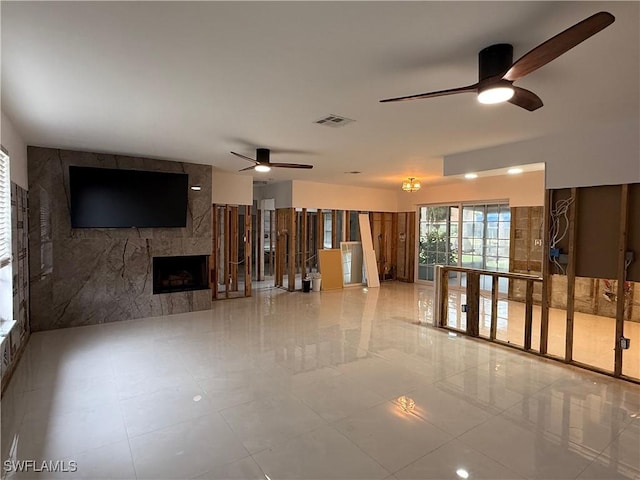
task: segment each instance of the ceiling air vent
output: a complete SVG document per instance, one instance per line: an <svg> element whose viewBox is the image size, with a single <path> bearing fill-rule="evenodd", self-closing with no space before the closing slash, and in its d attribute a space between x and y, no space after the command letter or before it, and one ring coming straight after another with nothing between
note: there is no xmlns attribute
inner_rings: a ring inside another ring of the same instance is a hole
<svg viewBox="0 0 640 480"><path fill-rule="evenodd" d="M332 127L341 127L346 125L355 121L356 120L349 119L345 117L338 116L338 115L331 114L314 122L317 124Z"/></svg>

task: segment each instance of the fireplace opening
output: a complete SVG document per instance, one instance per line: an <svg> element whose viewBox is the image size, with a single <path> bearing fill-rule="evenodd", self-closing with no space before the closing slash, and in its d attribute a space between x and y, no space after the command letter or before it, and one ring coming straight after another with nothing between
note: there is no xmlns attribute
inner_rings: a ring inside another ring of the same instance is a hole
<svg viewBox="0 0 640 480"><path fill-rule="evenodd" d="M155 294L208 289L208 256L204 255L193 255L189 256L153 257L153 293Z"/></svg>

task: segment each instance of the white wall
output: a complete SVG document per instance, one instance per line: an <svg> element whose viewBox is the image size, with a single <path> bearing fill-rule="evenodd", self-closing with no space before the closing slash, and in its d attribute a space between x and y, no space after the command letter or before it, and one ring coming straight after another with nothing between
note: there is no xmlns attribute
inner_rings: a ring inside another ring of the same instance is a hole
<svg viewBox="0 0 640 480"><path fill-rule="evenodd" d="M395 190L359 187L295 180L293 184L293 206L300 208L336 209L345 210L378 211L393 212L398 210L398 196Z"/></svg>
<svg viewBox="0 0 640 480"><path fill-rule="evenodd" d="M4 112L2 111L0 125L0 142L7 151L10 157L10 172L11 180L24 189L28 189L27 156L27 149L26 144L19 133Z"/></svg>
<svg viewBox="0 0 640 480"><path fill-rule="evenodd" d="M251 176L239 175L221 171L212 167L212 203L218 204L241 205L252 205L253 199L253 179Z"/></svg>
<svg viewBox="0 0 640 480"><path fill-rule="evenodd" d="M507 200L510 206L538 206L544 204L544 195L545 191L543 171L536 171L517 175L510 175L487 177L481 177L471 180L461 180L455 183L431 186L426 183L420 191L411 193L403 192L399 193L399 211L413 211L419 204L436 204L475 201L488 201Z"/></svg>
<svg viewBox="0 0 640 480"><path fill-rule="evenodd" d="M256 200L274 199L273 207L277 209L282 208L289 208L293 206L292 201L292 194L293 188L292 181L283 181L256 187L254 190Z"/></svg>
<svg viewBox="0 0 640 480"><path fill-rule="evenodd" d="M635 119L577 132L574 132L529 140L470 152L446 156L444 160L444 175L456 175L471 171L481 171L516 165L546 162L546 188L550 189L587 186L610 185L640 182L640 123Z"/></svg>

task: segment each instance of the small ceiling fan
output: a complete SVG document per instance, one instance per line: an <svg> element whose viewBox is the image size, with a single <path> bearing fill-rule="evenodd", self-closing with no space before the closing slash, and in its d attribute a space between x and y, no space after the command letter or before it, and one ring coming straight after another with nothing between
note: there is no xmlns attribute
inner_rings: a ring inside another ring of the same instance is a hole
<svg viewBox="0 0 640 480"><path fill-rule="evenodd" d="M479 53L479 81L474 84L462 87L407 96L385 99L379 102L393 102L409 100L430 98L455 94L471 92L477 93L479 102L488 104L506 101L529 111L533 111L543 106L542 100L533 92L513 85L515 81L529 74L545 65L613 23L616 17L607 12L599 12L567 29L531 50L515 62L513 62L513 46L509 44L496 44L483 49Z"/></svg>
<svg viewBox="0 0 640 480"><path fill-rule="evenodd" d="M260 172L268 172L272 167L277 168L285 168L308 169L312 169L314 165L286 163L276 163L270 162L270 150L265 148L256 148L256 155L257 159L253 159L244 155L231 151L230 153L238 157L254 163L254 165L240 170L240 172L244 171L253 170Z"/></svg>

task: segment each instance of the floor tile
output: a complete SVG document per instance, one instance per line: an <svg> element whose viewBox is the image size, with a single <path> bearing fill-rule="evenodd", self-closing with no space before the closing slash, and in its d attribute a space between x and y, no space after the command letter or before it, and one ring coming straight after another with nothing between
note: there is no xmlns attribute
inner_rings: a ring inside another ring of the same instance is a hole
<svg viewBox="0 0 640 480"><path fill-rule="evenodd" d="M576 444L567 443L558 438L554 438L539 431L530 429L520 424L501 417L495 417L459 437L459 440L471 447L526 478L547 479L575 478L588 466L597 454Z"/></svg>
<svg viewBox="0 0 640 480"><path fill-rule="evenodd" d="M384 398L359 384L354 383L347 375L337 375L319 381L312 384L292 389L293 394L327 421L334 421L348 416L359 411L385 402Z"/></svg>
<svg viewBox="0 0 640 480"><path fill-rule="evenodd" d="M395 472L454 438L449 434L421 418L415 413L408 413L402 410L398 404L387 402L377 406L362 410L333 424L337 429L391 473Z"/></svg>
<svg viewBox="0 0 640 480"><path fill-rule="evenodd" d="M248 456L234 462L218 467L213 468L205 473L194 478L198 480L266 480L263 472L253 458Z"/></svg>
<svg viewBox="0 0 640 480"><path fill-rule="evenodd" d="M400 480L424 480L431 479L438 480L448 478L464 478L494 480L513 480L521 478L518 474L479 452L456 440L453 440L434 451L422 457L408 466L394 474Z"/></svg>
<svg viewBox="0 0 640 480"><path fill-rule="evenodd" d="M463 391L449 389L446 384L438 383L432 385L422 386L407 394L415 403L415 412L431 423L454 436L458 436L482 423L501 411L496 408L477 402L475 397Z"/></svg>
<svg viewBox="0 0 640 480"><path fill-rule="evenodd" d="M315 430L291 439L284 443L268 449L253 456L255 460L269 478L274 479L384 479L390 474L370 457L364 453L350 441L330 426L324 426Z"/></svg>
<svg viewBox="0 0 640 480"><path fill-rule="evenodd" d="M254 453L282 442L318 427L326 423L323 419L300 401L284 393L279 395L259 399L240 405L222 410L221 413L236 434L250 453Z"/></svg>
<svg viewBox="0 0 640 480"><path fill-rule="evenodd" d="M194 382L161 389L149 394L140 395L120 401L127 431L130 438L168 426L203 416L213 411L208 399L203 389Z"/></svg>
<svg viewBox="0 0 640 480"><path fill-rule="evenodd" d="M130 439L131 449L136 472L138 479L183 479L192 478L245 457L249 454L219 414L215 413L197 419L177 424Z"/></svg>

